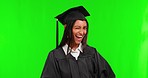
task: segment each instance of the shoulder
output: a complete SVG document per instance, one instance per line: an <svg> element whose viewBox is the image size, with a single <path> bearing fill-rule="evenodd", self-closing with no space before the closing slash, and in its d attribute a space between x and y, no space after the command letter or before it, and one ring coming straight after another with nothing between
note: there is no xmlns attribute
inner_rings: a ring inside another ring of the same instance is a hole
<svg viewBox="0 0 148 78"><path fill-rule="evenodd" d="M103 61L105 60L97 50L97 49L91 46L87 45L84 49L84 51L88 54L92 54L90 55L96 56L94 57L100 60L104 60Z"/></svg>
<svg viewBox="0 0 148 78"><path fill-rule="evenodd" d="M57 48L56 48L50 51L48 54L51 55L56 53L56 54L60 52L61 51L63 50L59 47Z"/></svg>
<svg viewBox="0 0 148 78"><path fill-rule="evenodd" d="M95 48L91 46L87 45L84 47L84 49L89 50L95 50Z"/></svg>
<svg viewBox="0 0 148 78"><path fill-rule="evenodd" d="M64 56L64 52L62 48L61 47L57 47L59 48L54 49L49 52L48 57L58 58L59 59L63 59L65 55Z"/></svg>
<svg viewBox="0 0 148 78"><path fill-rule="evenodd" d="M90 53L94 53L97 52L96 48L92 47L93 46L86 45L84 49L83 50Z"/></svg>
<svg viewBox="0 0 148 78"><path fill-rule="evenodd" d="M83 50L84 54L90 56L94 57L95 56L97 55L95 54L99 54L97 50L95 50L97 49L91 46L88 45L84 47Z"/></svg>

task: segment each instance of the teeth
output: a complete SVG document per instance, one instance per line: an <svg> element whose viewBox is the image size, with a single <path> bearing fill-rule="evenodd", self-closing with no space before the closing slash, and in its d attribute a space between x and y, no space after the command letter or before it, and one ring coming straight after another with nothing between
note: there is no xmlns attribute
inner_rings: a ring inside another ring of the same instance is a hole
<svg viewBox="0 0 148 78"><path fill-rule="evenodd" d="M81 37L82 38L84 36L78 36L76 37Z"/></svg>

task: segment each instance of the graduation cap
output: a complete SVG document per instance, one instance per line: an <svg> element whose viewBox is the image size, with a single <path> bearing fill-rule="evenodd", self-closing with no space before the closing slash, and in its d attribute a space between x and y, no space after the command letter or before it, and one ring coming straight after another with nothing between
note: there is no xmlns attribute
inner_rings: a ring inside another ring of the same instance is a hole
<svg viewBox="0 0 148 78"><path fill-rule="evenodd" d="M86 9L82 6L77 6L79 7L75 7L71 8L64 12L55 17L57 19L56 22L56 47L58 47L58 21L59 21L64 25L70 21L75 20L81 19L85 19L86 16L90 16L90 15Z"/></svg>

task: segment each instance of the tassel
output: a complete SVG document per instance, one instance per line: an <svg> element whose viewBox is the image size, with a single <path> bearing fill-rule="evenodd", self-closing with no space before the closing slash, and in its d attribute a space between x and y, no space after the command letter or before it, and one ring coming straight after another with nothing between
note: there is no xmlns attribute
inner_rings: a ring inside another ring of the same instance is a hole
<svg viewBox="0 0 148 78"><path fill-rule="evenodd" d="M56 49L58 46L58 19L56 19Z"/></svg>

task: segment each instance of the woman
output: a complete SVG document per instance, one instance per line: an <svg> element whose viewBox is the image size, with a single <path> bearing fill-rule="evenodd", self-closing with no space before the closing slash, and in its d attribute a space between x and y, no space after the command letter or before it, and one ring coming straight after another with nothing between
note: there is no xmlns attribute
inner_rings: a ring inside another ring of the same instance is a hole
<svg viewBox="0 0 148 78"><path fill-rule="evenodd" d="M97 52L95 48L88 46L86 42L87 41L88 27L88 23L86 18L85 17L90 15L87 11L83 6L79 6L70 9L61 14L56 17L64 26L65 27L64 34L62 40L60 44L57 48L50 52L47 59L42 73L41 78L115 78L115 75L111 68L105 59Z"/></svg>

